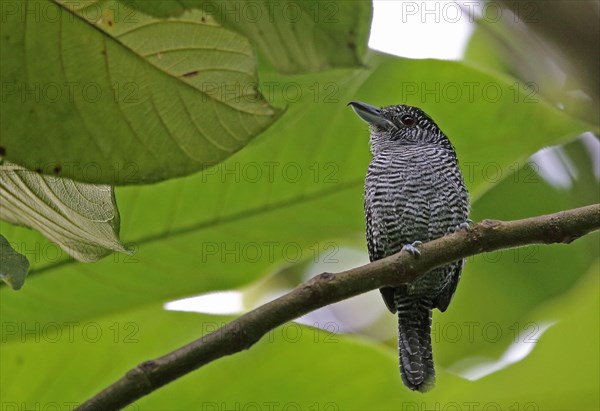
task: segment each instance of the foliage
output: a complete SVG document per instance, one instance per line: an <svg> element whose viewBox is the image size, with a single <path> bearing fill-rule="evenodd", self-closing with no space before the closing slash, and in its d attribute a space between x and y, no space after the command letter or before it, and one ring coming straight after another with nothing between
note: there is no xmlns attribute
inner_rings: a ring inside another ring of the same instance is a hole
<svg viewBox="0 0 600 411"><path fill-rule="evenodd" d="M380 105L403 103L420 106L434 118L455 144L472 198L472 218L521 218L597 202L597 175L587 147L598 149L596 137L576 138L598 128L556 108L498 67L498 57L487 49L476 66L466 62L405 59L365 50L371 11L361 2L326 2L337 11L334 23L319 18L323 3L307 2L300 21L263 9L258 24L233 19L245 6L237 1L228 15L223 2L90 2L75 10L67 2L34 0L27 4L39 13L13 14L2 26L2 82L16 88L3 89L2 119L1 154L8 161L55 176L37 177L82 187L63 176L86 182L114 184L123 242L132 254L116 253L90 265L75 260L36 231L2 222L0 232L31 265L25 286L17 292L4 285L0 290L2 333L1 397L4 404L25 404L30 408L81 402L140 362L170 351L227 321L229 317L164 311L165 302L210 291L255 287L276 274L310 271L315 261L330 272L340 268L335 256L342 246L363 250L362 181L369 158L366 128L344 104L353 99ZM398 376L393 317L385 313L376 322L389 330L390 339L374 340L367 331L339 334L295 323L279 328L250 351L213 363L138 402L139 409L247 409L251 406L297 409L443 409L455 403L518 409L594 409L599 407L598 331L598 234L591 235L568 246L530 247L492 255L481 255L468 262L455 299L446 313L434 315L434 349L438 372L438 388L425 396L406 391ZM571 171L569 186L551 185L530 155L551 144ZM22 91L64 83L97 84L104 98L90 103L80 94L54 102L40 91L37 101ZM474 382L458 377L475 365L498 360L517 342L534 351L523 359ZM114 81L133 84L138 100L127 102L115 98ZM53 21L41 11L56 9L59 17ZM2 208L9 191L2 179ZM62 202L82 205L66 193ZM18 221L43 232L42 225ZM40 208L40 201L28 199L29 205Z"/></svg>

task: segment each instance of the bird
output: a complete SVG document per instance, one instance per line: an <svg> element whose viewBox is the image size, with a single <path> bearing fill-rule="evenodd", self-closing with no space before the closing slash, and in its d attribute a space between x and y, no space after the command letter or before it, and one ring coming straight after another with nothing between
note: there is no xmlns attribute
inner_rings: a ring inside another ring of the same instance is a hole
<svg viewBox="0 0 600 411"><path fill-rule="evenodd" d="M364 193L364 209L366 224L366 236L370 261L374 261L402 251L407 251L417 258L420 254L419 246L423 243L462 229L469 229L469 197L453 145L430 116L417 107L405 105L392 105L379 108L359 101L351 101L348 105L352 107L358 116L369 125L371 160L366 174ZM405 386L414 391L427 392L435 386L435 372L431 341L432 310L436 308L443 312L447 309L456 290L464 263L463 259L429 271L412 282L396 287L385 287L380 289L384 301L390 312L398 314L398 346L401 378Z"/></svg>

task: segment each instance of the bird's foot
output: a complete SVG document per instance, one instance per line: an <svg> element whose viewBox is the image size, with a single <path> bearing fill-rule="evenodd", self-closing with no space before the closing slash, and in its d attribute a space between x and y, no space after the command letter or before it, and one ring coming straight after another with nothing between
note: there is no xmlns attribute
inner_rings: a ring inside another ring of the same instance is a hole
<svg viewBox="0 0 600 411"><path fill-rule="evenodd" d="M462 223L457 226L457 231L460 230L464 230L469 231L474 223L473 220L469 219L466 220L466 221Z"/></svg>
<svg viewBox="0 0 600 411"><path fill-rule="evenodd" d="M471 219L467 219L466 221L454 227L452 227L448 228L447 232L448 234L463 230L468 231L471 229L471 225L473 225L473 221Z"/></svg>
<svg viewBox="0 0 600 411"><path fill-rule="evenodd" d="M422 244L424 244L420 241L416 241L411 244L407 244L403 246L401 251L406 251L416 257L420 256L421 252L416 247Z"/></svg>

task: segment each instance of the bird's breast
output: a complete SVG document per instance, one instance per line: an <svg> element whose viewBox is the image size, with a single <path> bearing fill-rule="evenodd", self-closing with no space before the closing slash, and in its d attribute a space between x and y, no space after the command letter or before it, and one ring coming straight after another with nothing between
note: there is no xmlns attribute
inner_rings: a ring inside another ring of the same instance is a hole
<svg viewBox="0 0 600 411"><path fill-rule="evenodd" d="M464 187L454 154L446 150L434 148L419 148L380 153L372 158L365 181L365 212L367 227L367 236L371 238L373 251L377 255L388 255L398 251L403 245L417 241L427 241L445 234L448 229L466 220L465 207L461 205Z"/></svg>

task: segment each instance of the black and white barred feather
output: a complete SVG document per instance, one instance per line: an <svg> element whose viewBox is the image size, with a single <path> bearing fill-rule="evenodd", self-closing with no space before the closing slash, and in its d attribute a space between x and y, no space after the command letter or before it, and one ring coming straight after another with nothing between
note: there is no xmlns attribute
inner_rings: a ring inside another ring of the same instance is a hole
<svg viewBox="0 0 600 411"><path fill-rule="evenodd" d="M366 221L368 250L372 262L398 252L406 246L418 253L411 244L433 240L457 229L468 221L469 198L452 144L431 118L418 108L401 105L385 107L380 109L358 102L351 103L357 114L370 123L372 160L366 174L364 205ZM458 261L430 271L413 283L394 288L382 288L381 292L388 309L398 314L400 370L404 384L414 390L425 392L434 386L435 374L431 343L431 317L433 307L445 312L457 287L464 261Z"/></svg>

